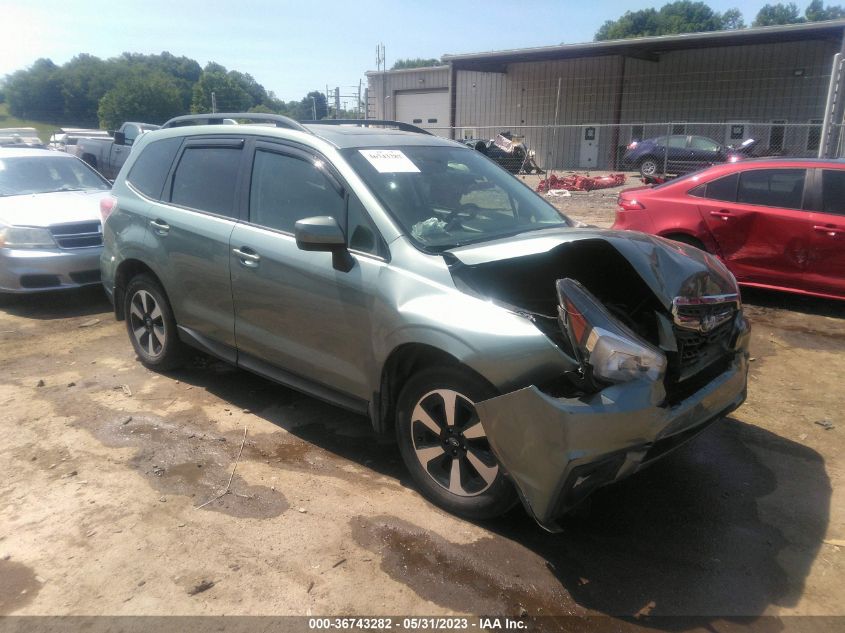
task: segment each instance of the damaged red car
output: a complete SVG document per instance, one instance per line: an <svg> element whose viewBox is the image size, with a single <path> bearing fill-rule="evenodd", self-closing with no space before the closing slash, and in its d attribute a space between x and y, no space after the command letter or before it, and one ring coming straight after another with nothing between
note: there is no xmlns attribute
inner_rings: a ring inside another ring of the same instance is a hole
<svg viewBox="0 0 845 633"><path fill-rule="evenodd" d="M764 159L715 166L657 186L631 189L620 192L614 228L645 232L693 245L719 257L742 285L845 300L845 160L799 159Z"/></svg>

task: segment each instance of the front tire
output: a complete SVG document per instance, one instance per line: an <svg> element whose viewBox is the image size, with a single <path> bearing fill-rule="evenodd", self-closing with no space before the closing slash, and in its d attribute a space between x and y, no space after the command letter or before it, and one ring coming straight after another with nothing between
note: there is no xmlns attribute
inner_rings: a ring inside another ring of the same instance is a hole
<svg viewBox="0 0 845 633"><path fill-rule="evenodd" d="M495 390L485 381L468 370L454 365L423 370L412 377L400 393L396 419L396 431L401 455L420 492L433 503L456 515L471 519L487 519L502 515L518 501L515 490L496 460L474 407L474 403L496 396Z"/></svg>
<svg viewBox="0 0 845 633"><path fill-rule="evenodd" d="M132 345L142 364L151 369L162 371L174 369L182 363L184 356L184 348L178 337L175 319L167 297L160 285L151 275L142 274L133 278L128 285L124 297L124 311L127 330Z"/></svg>

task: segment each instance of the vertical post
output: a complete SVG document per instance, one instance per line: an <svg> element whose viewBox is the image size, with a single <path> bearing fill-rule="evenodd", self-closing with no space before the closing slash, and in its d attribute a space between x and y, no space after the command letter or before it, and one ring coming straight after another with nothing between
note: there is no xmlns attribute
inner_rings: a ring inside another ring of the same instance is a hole
<svg viewBox="0 0 845 633"><path fill-rule="evenodd" d="M335 108L335 119L339 119L340 117L339 115L341 107L340 98L340 94L339 87L336 87L334 92Z"/></svg>
<svg viewBox="0 0 845 633"><path fill-rule="evenodd" d="M832 129L831 125L834 112L838 105L837 101L842 99L840 92L842 77L841 78L842 53L838 53L834 55L827 98L825 103L825 107L818 152L818 158L826 158L830 147L830 138Z"/></svg>
<svg viewBox="0 0 845 633"><path fill-rule="evenodd" d="M673 126L671 122L667 124L667 131L665 147L664 157L663 176L668 172L668 158L670 147L669 147L672 130Z"/></svg>
<svg viewBox="0 0 845 633"><path fill-rule="evenodd" d="M553 166L547 166L547 179L551 175L558 159L558 150L557 139L559 120L559 110L562 79L559 76L557 86L557 92L555 109L552 148L552 152L548 152L552 157Z"/></svg>
<svg viewBox="0 0 845 633"><path fill-rule="evenodd" d="M212 114L214 114L217 112L216 101L216 93L212 90L211 97L211 102Z"/></svg>

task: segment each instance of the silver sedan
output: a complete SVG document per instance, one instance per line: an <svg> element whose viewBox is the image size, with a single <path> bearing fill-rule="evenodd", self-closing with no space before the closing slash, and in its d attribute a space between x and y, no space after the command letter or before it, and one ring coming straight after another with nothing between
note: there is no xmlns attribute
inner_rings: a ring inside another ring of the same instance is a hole
<svg viewBox="0 0 845 633"><path fill-rule="evenodd" d="M49 150L0 148L0 293L27 293L100 284L99 260L102 249L102 227L99 209L101 200L109 195L110 183L82 161L70 155Z"/></svg>

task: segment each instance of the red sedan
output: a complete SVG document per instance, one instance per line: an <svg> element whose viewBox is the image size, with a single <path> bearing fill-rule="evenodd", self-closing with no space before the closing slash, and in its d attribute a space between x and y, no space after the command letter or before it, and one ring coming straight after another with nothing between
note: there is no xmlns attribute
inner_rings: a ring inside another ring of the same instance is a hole
<svg viewBox="0 0 845 633"><path fill-rule="evenodd" d="M719 165L654 187L641 187L620 192L614 228L642 231L694 245L720 257L736 277L740 284L845 300L845 160L785 159L766 159Z"/></svg>

